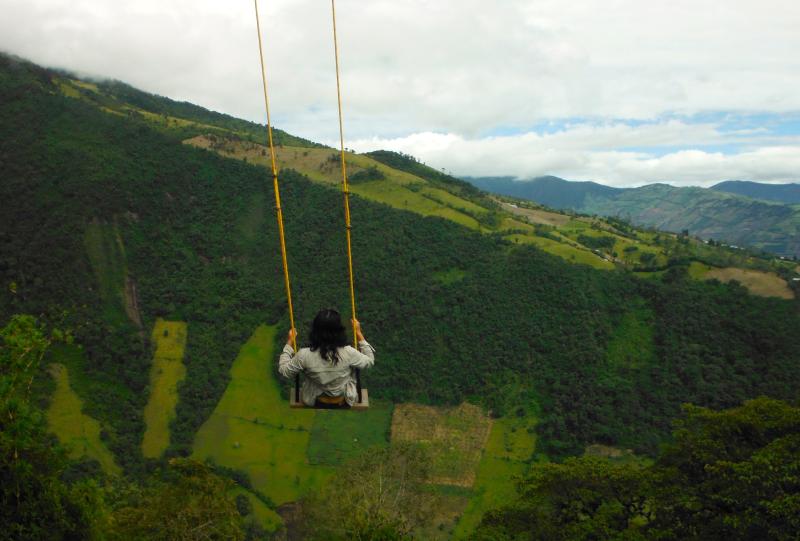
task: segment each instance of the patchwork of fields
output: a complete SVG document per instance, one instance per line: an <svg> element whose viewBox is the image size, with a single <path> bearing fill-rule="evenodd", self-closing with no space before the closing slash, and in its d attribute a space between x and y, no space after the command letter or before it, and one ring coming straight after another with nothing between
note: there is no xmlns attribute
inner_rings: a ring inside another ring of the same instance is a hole
<svg viewBox="0 0 800 541"><path fill-rule="evenodd" d="M426 446L431 454L433 473L431 492L437 508L430 524L418 533L427 539L447 539L457 532L470 532L485 511L513 494L513 476L524 472L534 451L535 438L528 418L491 420L481 408L469 404L448 408L409 404L396 405L374 398L369 411L290 410L274 373L275 327L259 326L241 349L231 368L231 381L214 411L195 436L193 457L246 473L255 493L240 487L234 490L249 499L254 519L270 532L281 526L282 518L262 500L266 498L279 505L297 500L310 491L320 489L337 466L372 448L389 446L391 441L411 441ZM182 362L188 330L186 322L157 320L153 330L154 359L151 371L150 397L144 412L146 428L141 450L145 457L159 457L169 444L169 425L177 400L176 387L185 370ZM116 475L122 471L100 438L100 423L81 412L82 402L70 386L67 367L53 363L50 371L58 383L47 414L50 428L68 448L72 457L96 459L107 473Z"/></svg>

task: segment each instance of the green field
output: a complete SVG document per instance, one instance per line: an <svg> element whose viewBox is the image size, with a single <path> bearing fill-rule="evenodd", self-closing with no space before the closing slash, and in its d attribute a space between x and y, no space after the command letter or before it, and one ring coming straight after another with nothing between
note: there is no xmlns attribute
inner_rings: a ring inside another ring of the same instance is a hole
<svg viewBox="0 0 800 541"><path fill-rule="evenodd" d="M696 261L692 261L689 266L688 271L690 277L694 279L700 280L705 279L706 275L713 269L713 267Z"/></svg>
<svg viewBox="0 0 800 541"><path fill-rule="evenodd" d="M421 193L416 192L396 183L386 180L358 184L351 187L351 191L367 199L384 203L393 207L411 211L426 216L438 216L452 221L473 229L479 229L479 225L476 219L459 211L432 200Z"/></svg>
<svg viewBox="0 0 800 541"><path fill-rule="evenodd" d="M639 368L646 364L655 362L657 358L654 339L654 324L655 316L653 312L646 308L639 308L626 313L615 330L607 347L606 357L611 367Z"/></svg>
<svg viewBox="0 0 800 541"><path fill-rule="evenodd" d="M369 448L377 446L383 447L388 446L393 409L393 403L372 399L368 411L348 411L318 410L314 418L307 454L310 464L332 466L338 465Z"/></svg>
<svg viewBox="0 0 800 541"><path fill-rule="evenodd" d="M466 277L466 271L462 270L458 268L453 268L443 271L436 272L433 276L435 280L445 285L450 285L458 282L462 280Z"/></svg>
<svg viewBox="0 0 800 541"><path fill-rule="evenodd" d="M534 453L536 440L535 433L529 431L532 426L532 419L528 417L520 418L504 418L496 420L492 426L487 443L480 461L472 496L457 525L453 535L453 539L463 539L473 531L486 511L513 501L516 495L515 478L525 473L529 466L528 462Z"/></svg>
<svg viewBox="0 0 800 541"><path fill-rule="evenodd" d="M123 317L127 308L125 296L126 267L124 250L116 226L95 221L86 225L83 241L88 258L95 276L98 289L104 304L104 315L111 320Z"/></svg>
<svg viewBox="0 0 800 541"><path fill-rule="evenodd" d="M111 475L118 475L122 472L110 452L100 438L101 427L98 421L82 413L82 401L70 386L68 368L60 364L55 363L50 365L50 371L56 382L56 387L46 414L49 429L58 437L59 441L69 449L69 456L74 459L85 458L97 460L105 473Z"/></svg>
<svg viewBox="0 0 800 541"><path fill-rule="evenodd" d="M418 443L427 449L430 454L431 477L430 482L434 484L450 485L468 488L473 485L482 450L488 438L492 422L482 409L475 405L464 403L456 407L437 407L407 403L396 405L392 419L391 434L392 442Z"/></svg>
<svg viewBox="0 0 800 541"><path fill-rule="evenodd" d="M262 528L268 532L274 532L282 526L283 522L280 516L273 510L269 507L254 494L248 490L238 486L231 491L234 496L243 495L247 497L252 507L252 515L248 515L245 520L255 520Z"/></svg>
<svg viewBox="0 0 800 541"><path fill-rule="evenodd" d="M332 472L331 468L309 465L306 454L316 412L312 410L290 410L286 401L281 399L279 386L273 375L272 367L275 362L273 351L275 328L261 325L242 347L231 369L231 381L211 416L200 428L194 442L194 458L201 460L210 459L221 465L243 471L248 474L255 489L279 504L297 500L307 491L319 486Z"/></svg>
<svg viewBox="0 0 800 541"><path fill-rule="evenodd" d="M614 269L614 264L587 250L579 248L547 238L534 235L513 234L504 237L513 242L519 243L532 244L547 252L574 263L588 265L598 269L609 270Z"/></svg>
<svg viewBox="0 0 800 541"><path fill-rule="evenodd" d="M187 337L187 323L178 321L165 321L159 318L156 322L152 334L152 340L156 347L150 372L150 393L143 414L146 427L142 443L142 455L149 458L157 458L167 449L170 440L169 424L175 416L175 409L178 399L177 386L185 376L186 371L183 360Z"/></svg>

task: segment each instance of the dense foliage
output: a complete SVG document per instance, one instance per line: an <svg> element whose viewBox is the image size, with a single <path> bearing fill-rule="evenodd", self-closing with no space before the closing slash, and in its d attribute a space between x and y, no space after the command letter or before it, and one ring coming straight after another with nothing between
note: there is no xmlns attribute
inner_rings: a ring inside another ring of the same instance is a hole
<svg viewBox="0 0 800 541"><path fill-rule="evenodd" d="M673 442L651 466L610 462L592 458L570 459L563 463L538 465L518 485L518 500L513 504L487 514L472 539L477 540L545 540L636 539L687 540L724 539L735 540L768 539L783 540L796 539L800 529L800 408L778 401L761 398L746 403L741 407L719 412L693 406L686 406L686 417L677 423Z"/></svg>
<svg viewBox="0 0 800 541"><path fill-rule="evenodd" d="M77 539L87 536L91 530L92 514L92 486L81 483L71 485L62 481L61 477L67 466L66 456L47 433L44 417L31 399L31 387L51 339L31 316L15 316L0 331L0 540Z"/></svg>
<svg viewBox="0 0 800 541"><path fill-rule="evenodd" d="M386 448L380 448L365 452L340 467L335 475L319 493L312 494L301 503L301 512L292 529L304 539L311 541L321 540L340 541L352 540L363 541L397 541L413 539L414 530L424 524L432 511L430 494L425 485L429 476L430 458L420 446L401 444Z"/></svg>
<svg viewBox="0 0 800 541"><path fill-rule="evenodd" d="M353 233L359 317L379 353L378 364L364 376L374 397L442 404L470 400L482 403L495 414L537 415L542 450L554 457L580 452L588 442L614 443L653 453L683 401L725 407L760 394L789 398L798 384L800 320L793 302L750 297L741 286L690 282L674 271L663 284L568 263L529 246L511 244L437 218L426 218L352 197ZM78 375L75 385L91 413L108 427L103 435L126 468L142 467L139 451L150 348L146 338L156 316L188 321L187 376L182 383L170 454L187 453L197 428L207 418L227 385L229 367L240 346L259 323L287 322L270 182L263 169L187 146L146 119L104 113L90 100L61 96L49 72L2 57L0 68L0 199L6 203L0 216L0 318L25 311L51 317L65 310L85 353L71 360ZM319 306L348 306L340 193L289 171L281 172L282 193L300 339ZM642 350L615 354L633 332Z"/></svg>
<svg viewBox="0 0 800 541"><path fill-rule="evenodd" d="M71 341L70 335L54 329L48 334L32 316L14 316L0 331L0 540L22 540L109 539L113 540L198 539L244 539L244 521L228 491L233 484L215 474L211 468L185 459L174 459L140 485L117 479L106 479L93 467L68 461L65 451L47 431L43 413L32 400L31 389L40 370L40 365L52 343Z"/></svg>

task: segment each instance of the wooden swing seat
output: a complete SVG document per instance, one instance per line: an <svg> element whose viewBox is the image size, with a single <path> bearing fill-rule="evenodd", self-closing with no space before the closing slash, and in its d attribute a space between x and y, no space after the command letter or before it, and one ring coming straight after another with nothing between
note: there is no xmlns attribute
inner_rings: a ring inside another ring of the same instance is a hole
<svg viewBox="0 0 800 541"><path fill-rule="evenodd" d="M362 400L353 404L349 409L362 411L369 409L369 404L368 389L362 389ZM323 409L310 406L308 406L301 401L296 400L294 389L290 389L289 406L294 409ZM320 396L317 401L333 405L338 404L344 401L344 397L328 397Z"/></svg>

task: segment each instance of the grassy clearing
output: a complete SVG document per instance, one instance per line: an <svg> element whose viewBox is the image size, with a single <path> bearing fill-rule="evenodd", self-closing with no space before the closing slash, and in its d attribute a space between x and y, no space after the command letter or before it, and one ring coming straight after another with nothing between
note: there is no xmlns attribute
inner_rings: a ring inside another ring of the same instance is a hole
<svg viewBox="0 0 800 541"><path fill-rule="evenodd" d="M283 522L280 516L275 511L271 509L254 494L246 489L237 486L232 492L233 496L243 495L248 498L252 507L252 515L248 515L244 520L254 520L265 530L270 533L275 532L282 526Z"/></svg>
<svg viewBox="0 0 800 541"><path fill-rule="evenodd" d="M451 539L456 526L469 501L472 494L471 490L458 487L438 485L431 485L429 489L432 500L430 504L432 515L425 525L415 531L415 538L430 541L445 541Z"/></svg>
<svg viewBox="0 0 800 541"><path fill-rule="evenodd" d="M463 539L473 531L486 511L512 501L516 495L514 478L525 473L529 467L527 462L534 453L536 440L531 418L523 417L521 418L502 418L494 422L483 454L480 461L477 475L473 490L474 494L461 517L453 533L453 539Z"/></svg>
<svg viewBox="0 0 800 541"><path fill-rule="evenodd" d="M513 234L504 237L513 242L531 244L535 245L544 251L562 258L572 263L588 265L598 269L607 270L615 269L613 263L608 261L588 250L577 248L573 246L543 237L532 235Z"/></svg>
<svg viewBox="0 0 800 541"><path fill-rule="evenodd" d="M125 255L115 226L101 223L96 220L87 225L84 234L84 246L94 273L101 298L103 299L107 316L115 317L125 306L125 298L124 294L126 271Z"/></svg>
<svg viewBox="0 0 800 541"><path fill-rule="evenodd" d="M315 410L290 410L286 401L282 400L278 383L273 376L272 365L275 361L273 350L275 328L261 325L242 347L231 369L231 381L213 413L200 429L195 438L193 456L200 460L210 458L219 464L246 472L256 490L269 497L277 504L295 501L307 491L317 487L331 475L331 468L309 465L306 456L315 415Z"/></svg>
<svg viewBox="0 0 800 541"><path fill-rule="evenodd" d="M60 91L64 96L75 99L79 99L82 97L79 91L75 87L68 83L63 81L59 80L57 84Z"/></svg>
<svg viewBox="0 0 800 541"><path fill-rule="evenodd" d="M311 430L311 436L307 451L309 464L316 465L336 466L368 448L388 446L393 409L393 403L372 399L368 411L344 411L320 410L316 412Z"/></svg>
<svg viewBox="0 0 800 541"><path fill-rule="evenodd" d="M157 458L167 449L170 439L169 424L175 416L175 409L178 400L177 385L185 376L186 371L183 360L187 337L187 323L178 321L165 321L159 318L156 322L152 334L152 340L156 347L150 373L150 394L143 415L146 426L141 448L143 456L150 458Z"/></svg>
<svg viewBox="0 0 800 541"><path fill-rule="evenodd" d="M112 455L100 438L100 425L98 421L82 413L82 401L70 386L68 369L59 363L50 364L50 371L56 382L56 388L46 414L49 429L56 435L60 442L69 449L69 456L74 459L85 457L98 461L104 472L110 475L117 475L121 474L121 469L116 463Z"/></svg>
<svg viewBox="0 0 800 541"><path fill-rule="evenodd" d="M530 209L517 206L495 199L500 203L503 209L514 214L525 217L531 223L555 226L560 227L565 226L570 221L570 217L566 215L548 211L536 209Z"/></svg>
<svg viewBox="0 0 800 541"><path fill-rule="evenodd" d="M692 261L689 266L688 271L689 276L694 279L699 280L705 279L707 275L714 267L695 261Z"/></svg>
<svg viewBox="0 0 800 541"><path fill-rule="evenodd" d="M256 240L259 231L264 224L266 213L266 206L265 195L262 193L257 193L249 198L246 210L239 219L239 228L246 240L252 242Z"/></svg>
<svg viewBox="0 0 800 541"><path fill-rule="evenodd" d="M471 487L475 480L475 471L491 427L491 421L479 407L465 403L455 408L441 408L412 404L400 404L395 407L391 428L391 438L393 442L416 442L425 446L431 451L432 483L465 487Z"/></svg>
<svg viewBox="0 0 800 541"><path fill-rule="evenodd" d="M441 283L445 285L450 285L459 282L465 278L467 273L464 270L456 268L452 268L447 270L434 273L434 279Z"/></svg>
<svg viewBox="0 0 800 541"><path fill-rule="evenodd" d="M352 192L367 199L380 202L397 208L414 212L426 216L436 216L447 219L473 229L480 229L477 220L457 210L436 202L420 193L388 180L355 185L350 188Z"/></svg>
<svg viewBox="0 0 800 541"><path fill-rule="evenodd" d="M657 357L655 352L653 323L655 317L652 311L646 308L639 308L626 313L615 330L607 347L606 357L611 367L637 368L655 361Z"/></svg>
<svg viewBox="0 0 800 541"><path fill-rule="evenodd" d="M741 269L737 268L725 268L721 269L714 269L706 273L705 279L716 279L723 282L728 282L734 280L738 281L750 291L754 295L766 297L777 297L785 299L794 299L794 294L787 282L775 274L761 271Z"/></svg>
<svg viewBox="0 0 800 541"><path fill-rule="evenodd" d="M470 201L459 197L441 189L429 187L425 187L420 190L420 192L434 200L446 206L459 210L464 210L471 213L478 214L487 214L489 210Z"/></svg>

